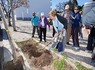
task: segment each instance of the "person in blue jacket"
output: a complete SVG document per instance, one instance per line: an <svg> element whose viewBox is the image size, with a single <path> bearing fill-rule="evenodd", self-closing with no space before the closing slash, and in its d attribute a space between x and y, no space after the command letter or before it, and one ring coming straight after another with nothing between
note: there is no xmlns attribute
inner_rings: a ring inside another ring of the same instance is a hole
<svg viewBox="0 0 95 70"><path fill-rule="evenodd" d="M79 50L80 49L79 44L78 34L79 30L79 23L81 20L81 13L80 15L78 7L75 7L74 9L74 13L75 14L71 15L73 23L72 24L72 34L73 46L76 50Z"/></svg>
<svg viewBox="0 0 95 70"><path fill-rule="evenodd" d="M38 15L37 17L35 11L32 15L31 21L33 28L32 38L33 36L34 38L35 30L36 28L37 30L38 35L39 37L39 32L38 27L39 19Z"/></svg>

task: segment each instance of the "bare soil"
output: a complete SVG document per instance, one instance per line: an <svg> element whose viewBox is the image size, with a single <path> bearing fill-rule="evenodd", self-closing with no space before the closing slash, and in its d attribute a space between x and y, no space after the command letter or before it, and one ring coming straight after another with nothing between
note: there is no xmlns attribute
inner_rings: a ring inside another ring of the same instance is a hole
<svg viewBox="0 0 95 70"><path fill-rule="evenodd" d="M29 59L28 61L31 67L34 68L34 70L47 70L47 66L49 69L48 70L53 70L53 67L50 66L52 61L53 61L53 57L52 54L50 53L50 51L43 49L42 47L38 45L38 43L32 42L34 40L26 41L26 42L21 42L17 44L21 47L22 50L26 55L25 55L27 59L28 58ZM31 41L31 42L30 42ZM51 68L52 68L52 69ZM54 70L55 70L55 69Z"/></svg>
<svg viewBox="0 0 95 70"><path fill-rule="evenodd" d="M43 46L39 46L39 44L32 39L30 39L30 40L17 43L20 48L21 48L27 59L29 64L30 64L30 65L32 69L33 70L58 70L56 69L52 66L52 62L57 59L59 59L59 57L54 55L50 53L51 52L45 49L41 47ZM71 66L67 64L65 70L74 70Z"/></svg>

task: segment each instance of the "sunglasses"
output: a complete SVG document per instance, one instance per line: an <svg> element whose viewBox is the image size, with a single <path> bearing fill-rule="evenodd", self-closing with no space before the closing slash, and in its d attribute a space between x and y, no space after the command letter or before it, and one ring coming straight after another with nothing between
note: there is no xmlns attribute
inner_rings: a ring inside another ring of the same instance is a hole
<svg viewBox="0 0 95 70"><path fill-rule="evenodd" d="M75 9L73 10L77 10L79 9Z"/></svg>

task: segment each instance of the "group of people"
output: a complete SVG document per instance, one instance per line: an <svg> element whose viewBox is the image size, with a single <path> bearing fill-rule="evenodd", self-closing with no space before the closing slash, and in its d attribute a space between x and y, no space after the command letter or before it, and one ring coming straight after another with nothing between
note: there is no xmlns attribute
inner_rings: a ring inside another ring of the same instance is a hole
<svg viewBox="0 0 95 70"><path fill-rule="evenodd" d="M51 45L50 46L50 50L55 48L55 47L59 50L57 51L63 53L65 45L68 44L66 45L70 45L69 41L71 36L72 36L73 46L71 46L78 50L80 48L79 45L79 41L78 36L80 35L78 35L80 28L81 18L81 14L79 12L79 8L77 7L74 8L74 12L70 11L70 9L69 5L66 5L65 8L65 12L62 13L62 15L59 15L56 10L53 10L49 12L49 17L51 20L53 28L53 36L54 38ZM42 12L40 17L36 16L36 13L33 13L32 19L31 19L33 27L33 31L32 36L33 38L35 33L35 28L37 28L38 37L40 38L40 43L42 40L42 35L43 33L44 41L45 42L46 42L46 38L47 24L50 29L50 25L51 25L48 20L45 16L43 12ZM57 16L61 16L64 18L62 19L59 17ZM61 20L65 21L63 23L59 21Z"/></svg>
<svg viewBox="0 0 95 70"><path fill-rule="evenodd" d="M45 16L43 12L41 13L41 17L39 19L38 15L37 17L35 11L32 15L33 15L31 21L32 22L33 30L32 37L34 37L35 31L35 29L37 29L38 37L40 38L40 42L42 42L42 33L43 35L45 43L46 41L46 36L47 24L50 29L50 25L47 18Z"/></svg>

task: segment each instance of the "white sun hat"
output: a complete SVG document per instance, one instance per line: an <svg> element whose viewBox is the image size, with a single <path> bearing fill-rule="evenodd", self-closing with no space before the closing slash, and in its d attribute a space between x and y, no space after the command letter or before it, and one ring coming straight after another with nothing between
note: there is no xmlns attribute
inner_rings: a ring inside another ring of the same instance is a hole
<svg viewBox="0 0 95 70"><path fill-rule="evenodd" d="M68 4L65 6L65 9L69 9L70 8Z"/></svg>
<svg viewBox="0 0 95 70"><path fill-rule="evenodd" d="M44 12L41 12L41 16L44 16Z"/></svg>

